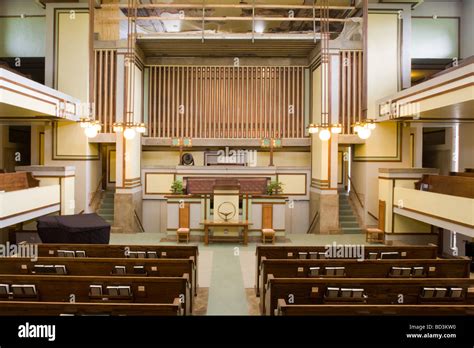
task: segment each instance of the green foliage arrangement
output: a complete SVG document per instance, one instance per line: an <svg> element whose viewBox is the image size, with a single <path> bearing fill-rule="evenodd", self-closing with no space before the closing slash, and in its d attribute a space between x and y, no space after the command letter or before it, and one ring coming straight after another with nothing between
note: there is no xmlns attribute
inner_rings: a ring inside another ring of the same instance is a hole
<svg viewBox="0 0 474 348"><path fill-rule="evenodd" d="M174 194L183 194L184 190L183 186L183 182L180 180L174 180L171 186L171 192Z"/></svg>
<svg viewBox="0 0 474 348"><path fill-rule="evenodd" d="M268 184L267 189L267 193L268 195L281 194L283 189L282 186L284 185L280 182L276 181L272 181Z"/></svg>

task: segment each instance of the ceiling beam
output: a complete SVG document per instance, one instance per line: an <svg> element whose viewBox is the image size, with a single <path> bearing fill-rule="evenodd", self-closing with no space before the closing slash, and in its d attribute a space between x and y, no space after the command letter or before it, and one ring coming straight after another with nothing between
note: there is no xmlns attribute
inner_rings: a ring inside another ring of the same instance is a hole
<svg viewBox="0 0 474 348"><path fill-rule="evenodd" d="M175 8L180 9L227 9L253 9L251 8L260 9L305 9L312 10L314 5L290 5L268 4L257 4L253 5L249 4L141 4L136 6L138 8L171 9ZM342 11L355 9L355 6L329 6L329 10L340 10ZM102 8L127 8L127 4L101 4Z"/></svg>

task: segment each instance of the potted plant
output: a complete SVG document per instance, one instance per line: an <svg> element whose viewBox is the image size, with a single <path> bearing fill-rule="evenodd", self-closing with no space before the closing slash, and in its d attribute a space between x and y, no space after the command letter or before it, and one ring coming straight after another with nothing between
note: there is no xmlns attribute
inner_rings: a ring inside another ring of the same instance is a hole
<svg viewBox="0 0 474 348"><path fill-rule="evenodd" d="M171 186L171 192L174 194L182 194L184 193L183 182L180 180L174 180Z"/></svg>
<svg viewBox="0 0 474 348"><path fill-rule="evenodd" d="M282 187L283 185L281 182L277 181L272 181L268 184L267 189L267 193L268 195L281 194L283 189Z"/></svg>

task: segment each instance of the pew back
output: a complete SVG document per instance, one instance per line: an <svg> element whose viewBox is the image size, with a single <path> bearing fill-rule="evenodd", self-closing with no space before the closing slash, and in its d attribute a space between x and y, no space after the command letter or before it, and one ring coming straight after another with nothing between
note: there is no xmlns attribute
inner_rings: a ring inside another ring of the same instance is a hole
<svg viewBox="0 0 474 348"><path fill-rule="evenodd" d="M0 191L4 191L6 192L26 189L39 186L39 180L35 179L30 172L17 172L13 173L0 173Z"/></svg>
<svg viewBox="0 0 474 348"><path fill-rule="evenodd" d="M415 183L415 188L420 189L431 192L442 194L457 196L459 197L474 198L474 177L466 176L453 175L449 176L433 175L423 175L422 179Z"/></svg>
<svg viewBox="0 0 474 348"><path fill-rule="evenodd" d="M441 278L419 279L404 279L380 278L376 279L358 278L332 278L322 279L300 278L275 278L269 274L265 296L265 315L275 315L279 299L292 300L292 304L398 304L402 305L413 304L474 304L474 279ZM456 290L459 296L450 295ZM438 296L437 292L443 294L444 289L444 296ZM427 291L433 288L433 293ZM357 292L361 296L354 296Z"/></svg>
<svg viewBox="0 0 474 348"><path fill-rule="evenodd" d="M389 260L363 260L365 261L332 259L333 260L302 260L294 259L288 260L274 259L268 260L262 257L261 267L260 290L260 301L261 313L265 312L265 286L269 274L272 274L274 278L326 278L338 276L348 278L459 278L469 278L470 274L470 259L466 258L458 259L403 260L405 259Z"/></svg>
<svg viewBox="0 0 474 348"><path fill-rule="evenodd" d="M59 316L63 315L86 316L102 315L113 316L178 316L183 315L183 310L179 298L175 298L172 303L157 304L141 303L76 303L19 301L2 302L0 306L0 316Z"/></svg>
<svg viewBox="0 0 474 348"><path fill-rule="evenodd" d="M419 305L356 305L348 304L343 306L339 305L294 305L288 304L284 299L279 299L277 312L279 316L368 316L372 315L383 316L419 316L421 312L425 316L474 316L474 305L431 305L427 304Z"/></svg>
<svg viewBox="0 0 474 348"><path fill-rule="evenodd" d="M181 298L186 316L191 314L191 303L193 299L190 289L189 276L185 274L180 277L138 277L72 276L24 275L1 275L0 294L0 301L7 301L70 302L72 298L76 302L105 302L110 303L114 302L125 303L173 303L175 298Z"/></svg>
<svg viewBox="0 0 474 348"><path fill-rule="evenodd" d="M194 261L192 257L185 259L143 259L111 258L81 258L47 257L40 257L36 261L26 258L9 257L11 258L3 258L0 264L0 274L22 274L88 276L118 276L122 277L133 276L168 277L179 277L185 274L189 274L191 286L194 294L196 285L194 275Z"/></svg>
<svg viewBox="0 0 474 348"><path fill-rule="evenodd" d="M306 258L314 257L312 255L319 257L319 253L324 253L328 250L326 246L257 246L256 251L256 278L255 280L257 296L259 296L260 283L260 266L262 258L271 259L297 259L300 257L300 253L306 253ZM415 246L411 245L395 246L376 246L368 245L364 247L364 259L370 259L373 257L379 259L383 253L397 253L399 259L435 259L437 256L437 245L422 245Z"/></svg>
<svg viewBox="0 0 474 348"><path fill-rule="evenodd" d="M194 268L192 277L194 284L195 295L197 294L198 274L198 246L164 245L115 245L93 244L38 244L38 257L58 257L58 251L71 251L75 253L74 257L81 257L83 252L85 257L100 258L140 258L165 259L169 258L174 259L187 259L192 257L194 261Z"/></svg>

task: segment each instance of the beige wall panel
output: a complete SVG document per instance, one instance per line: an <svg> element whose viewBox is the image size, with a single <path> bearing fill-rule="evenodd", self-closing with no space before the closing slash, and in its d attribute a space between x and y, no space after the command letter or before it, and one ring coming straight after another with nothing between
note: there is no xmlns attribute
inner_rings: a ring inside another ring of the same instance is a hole
<svg viewBox="0 0 474 348"><path fill-rule="evenodd" d="M167 212L168 210L167 217L167 228L170 229L177 229L179 225L179 204L167 204Z"/></svg>
<svg viewBox="0 0 474 348"><path fill-rule="evenodd" d="M420 112L423 112L447 106L456 105L454 104L461 103L471 101L474 99L474 86L464 88L460 89L427 99L420 101L419 104ZM452 117L458 116L455 113ZM469 116L472 118L472 112Z"/></svg>
<svg viewBox="0 0 474 348"><path fill-rule="evenodd" d="M285 229L285 216L286 216L285 212L286 204L273 204L273 210L272 221L273 229L277 230L281 229Z"/></svg>
<svg viewBox="0 0 474 348"><path fill-rule="evenodd" d="M474 199L434 193L426 191L396 187L394 191L394 201L396 202L403 201L403 207L414 210L418 212L427 214L474 226L474 216L472 213L474 210Z"/></svg>
<svg viewBox="0 0 474 348"><path fill-rule="evenodd" d="M43 178L38 178L40 181L39 186L44 186L59 185L60 183L60 178L50 177L45 177Z"/></svg>
<svg viewBox="0 0 474 348"><path fill-rule="evenodd" d="M145 174L145 194L170 194L171 192L170 188L174 180L174 174L158 174L152 173L154 174Z"/></svg>
<svg viewBox="0 0 474 348"><path fill-rule="evenodd" d="M140 177L141 167L140 161L141 155L140 157L141 151L141 136L137 134L134 139L128 140L124 140L126 143L125 168L125 179L134 179Z"/></svg>
<svg viewBox="0 0 474 348"><path fill-rule="evenodd" d="M394 233L431 233L431 225L422 222L403 216L394 213Z"/></svg>
<svg viewBox="0 0 474 348"><path fill-rule="evenodd" d="M311 152L282 152L274 152L274 164L277 166L296 166L309 167L311 164ZM268 165L269 161L267 164Z"/></svg>
<svg viewBox="0 0 474 348"><path fill-rule="evenodd" d="M63 201L61 203L61 214L66 215L70 215L74 214L75 210L75 177L68 177L66 178L62 178L61 195Z"/></svg>
<svg viewBox="0 0 474 348"><path fill-rule="evenodd" d="M253 229L261 229L262 227L262 205L260 204L252 204L251 207L249 219L253 223L250 228Z"/></svg>
<svg viewBox="0 0 474 348"><path fill-rule="evenodd" d="M287 195L293 194L297 195L302 194L306 194L306 175L303 174L299 175L285 175L279 174L278 179L283 185L283 194L289 194Z"/></svg>
<svg viewBox="0 0 474 348"><path fill-rule="evenodd" d="M317 135L311 137L312 145L312 178L322 180L329 180L328 174L329 154L329 141L321 141Z"/></svg>
<svg viewBox="0 0 474 348"><path fill-rule="evenodd" d="M89 14L76 11L74 17L71 16L69 10L58 14L58 21L56 25L57 46L56 51L56 63L57 67L56 74L56 86L58 90L79 99L85 103L88 99L88 67L89 23Z"/></svg>
<svg viewBox="0 0 474 348"><path fill-rule="evenodd" d="M387 157L396 159L399 140L399 133L397 130L399 124L395 122L385 122L383 123L378 123L376 129L372 131L371 136L366 140L365 144L357 145L355 147L354 160L362 159L381 158L382 160Z"/></svg>
<svg viewBox="0 0 474 348"><path fill-rule="evenodd" d="M384 97L394 94L398 91L399 71L399 54L398 23L399 21L397 13L369 13L368 22L368 70L367 74L368 94L368 118L375 118L378 113L376 106L376 101Z"/></svg>
<svg viewBox="0 0 474 348"><path fill-rule="evenodd" d="M202 213L203 209L201 208L201 204L190 204L190 228L193 229L201 229L203 225L199 225L202 220Z"/></svg>
<svg viewBox="0 0 474 348"><path fill-rule="evenodd" d="M178 165L179 161L179 151L142 151L142 163L143 167L156 166L174 166ZM186 151L186 148L182 153L189 153L194 157L195 166L204 166L204 151Z"/></svg>

